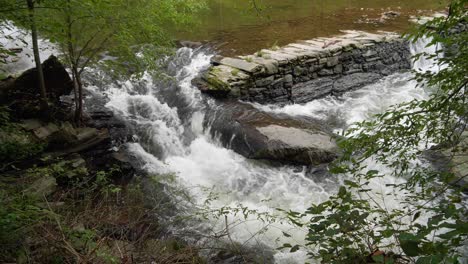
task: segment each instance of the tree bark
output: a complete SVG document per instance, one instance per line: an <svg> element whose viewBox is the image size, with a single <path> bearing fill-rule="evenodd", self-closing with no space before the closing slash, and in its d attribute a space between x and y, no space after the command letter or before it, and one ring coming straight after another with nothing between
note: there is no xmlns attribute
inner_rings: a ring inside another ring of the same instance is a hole
<svg viewBox="0 0 468 264"><path fill-rule="evenodd" d="M83 87L80 75L77 68L74 67L72 71L75 78L74 84L75 86L75 93L78 97L79 98L75 98L76 105L75 112L75 122L77 126L81 126L82 122L83 102Z"/></svg>
<svg viewBox="0 0 468 264"><path fill-rule="evenodd" d="M40 92L41 100L41 110L44 111L48 109L47 97L47 93L45 85L45 81L42 66L39 52L38 37L37 29L35 21L35 8L33 0L26 0L28 8L29 14L30 25L32 37L33 51L37 72L38 82Z"/></svg>
<svg viewBox="0 0 468 264"><path fill-rule="evenodd" d="M66 12L67 34L67 40L68 58L70 65L72 69L72 75L74 87L75 109L75 114L74 118L75 124L78 127L82 125L83 100L83 90L80 72L78 69L79 59L76 55L75 49L72 36L72 25L73 23L71 17L71 5L70 0L67 0Z"/></svg>

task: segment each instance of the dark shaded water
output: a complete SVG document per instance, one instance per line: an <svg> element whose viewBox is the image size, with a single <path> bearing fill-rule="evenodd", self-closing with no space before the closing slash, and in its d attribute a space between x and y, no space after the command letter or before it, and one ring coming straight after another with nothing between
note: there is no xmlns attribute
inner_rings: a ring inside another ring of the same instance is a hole
<svg viewBox="0 0 468 264"><path fill-rule="evenodd" d="M199 14L199 24L188 31L181 31L176 33L177 38L199 41L208 41L215 44L219 47L219 51L225 55L235 55L250 54L263 48L267 48L276 45L283 45L300 40L339 34L339 30L357 30L374 31L381 30L402 32L408 29L412 24L408 21L411 16L428 15L444 9L444 1L434 0L401 0L397 1L379 0L255 0L259 11L253 7L252 0L209 0L209 9ZM394 11L400 13L398 17L379 22L383 12Z"/></svg>

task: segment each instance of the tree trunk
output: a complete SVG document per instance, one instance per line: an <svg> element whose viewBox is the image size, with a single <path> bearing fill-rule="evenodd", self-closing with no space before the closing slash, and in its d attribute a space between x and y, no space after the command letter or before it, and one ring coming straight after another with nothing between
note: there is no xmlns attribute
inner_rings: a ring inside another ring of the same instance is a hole
<svg viewBox="0 0 468 264"><path fill-rule="evenodd" d="M75 99L76 107L75 110L75 122L77 126L81 126L82 122L83 104L83 88L81 78L77 69L73 67L72 71L75 78L74 84L75 86L75 95L79 96Z"/></svg>
<svg viewBox="0 0 468 264"><path fill-rule="evenodd" d="M35 13L34 15L35 10L34 1L32 0L26 0L28 7L30 24L32 37L33 50L34 58L36 66L37 71L38 83L40 89L41 101L41 110L45 111L48 109L47 96L43 71L39 52L38 37L36 25L35 20Z"/></svg>

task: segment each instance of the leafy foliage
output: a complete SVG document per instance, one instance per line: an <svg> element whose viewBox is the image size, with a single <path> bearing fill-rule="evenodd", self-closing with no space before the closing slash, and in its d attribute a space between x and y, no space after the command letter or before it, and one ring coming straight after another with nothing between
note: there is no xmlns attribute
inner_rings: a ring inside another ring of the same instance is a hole
<svg viewBox="0 0 468 264"><path fill-rule="evenodd" d="M71 69L72 77L75 88L76 105L75 118L76 125L80 125L83 107L83 90L82 75L89 66L98 64L116 77L137 77L145 71L155 73L160 69L162 58L171 52L172 40L168 32L169 28L177 28L189 25L192 21L192 14L205 7L205 1L195 0L142 0L138 1L126 0L108 0L104 1L86 0L74 0L34 1L34 9L29 13L25 13L25 1L13 0L2 0L1 2L5 8L6 17L28 29L31 24L42 36L57 44L64 53L64 59ZM26 15L34 12L34 19L25 19Z"/></svg>

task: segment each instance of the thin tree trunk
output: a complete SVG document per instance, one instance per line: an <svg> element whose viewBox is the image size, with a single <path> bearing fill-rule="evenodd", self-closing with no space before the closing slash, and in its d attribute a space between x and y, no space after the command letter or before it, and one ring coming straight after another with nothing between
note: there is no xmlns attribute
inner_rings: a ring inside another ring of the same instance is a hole
<svg viewBox="0 0 468 264"><path fill-rule="evenodd" d="M74 88L75 114L74 120L76 125L79 126L81 125L82 113L82 103L81 80L79 74L78 67L77 63L79 63L75 57L75 50L73 45L72 34L72 21L70 15L71 5L69 0L67 2L67 11L66 15L67 31L67 43L68 55L69 63L72 69L72 76Z"/></svg>
<svg viewBox="0 0 468 264"><path fill-rule="evenodd" d="M35 20L35 16L34 11L35 13L34 0L26 0L27 2L29 14L30 24L32 36L33 51L37 72L38 82L41 98L41 110L48 110L47 98L47 94L42 66L39 52L38 37L36 25Z"/></svg>
<svg viewBox="0 0 468 264"><path fill-rule="evenodd" d="M76 106L75 113L75 122L77 126L81 126L82 121L83 103L83 89L82 85L81 78L77 69L73 67L73 73L75 77L75 82L74 82L76 86L75 88L77 91L78 98L75 98L77 107Z"/></svg>

